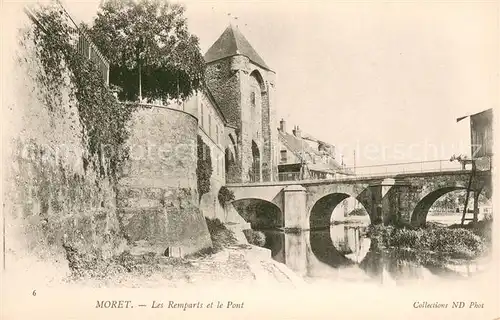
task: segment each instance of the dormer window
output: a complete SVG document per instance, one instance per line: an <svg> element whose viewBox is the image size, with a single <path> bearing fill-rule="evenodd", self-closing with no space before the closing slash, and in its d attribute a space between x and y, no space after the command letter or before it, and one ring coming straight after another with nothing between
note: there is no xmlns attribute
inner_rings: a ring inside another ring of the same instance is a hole
<svg viewBox="0 0 500 320"><path fill-rule="evenodd" d="M287 160L287 150L282 150L280 151L281 157L281 162L286 162Z"/></svg>

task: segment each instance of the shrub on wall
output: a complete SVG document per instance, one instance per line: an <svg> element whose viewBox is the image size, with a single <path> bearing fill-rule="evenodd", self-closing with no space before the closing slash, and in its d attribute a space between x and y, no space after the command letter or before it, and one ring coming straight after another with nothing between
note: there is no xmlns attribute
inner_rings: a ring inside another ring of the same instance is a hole
<svg viewBox="0 0 500 320"><path fill-rule="evenodd" d="M355 208L355 209L351 211L348 215L349 216L363 216L367 215L367 213L365 209L363 208Z"/></svg>
<svg viewBox="0 0 500 320"><path fill-rule="evenodd" d="M222 222L218 219L213 219L205 218L207 225L211 238L214 252L218 252L224 249L224 248L232 246L237 244L237 241L232 231L226 228Z"/></svg>
<svg viewBox="0 0 500 320"><path fill-rule="evenodd" d="M197 140L197 167L196 171L197 179L197 184L200 201L202 196L210 191L210 179L213 171L212 167L211 154L209 146L204 143L200 135L198 135Z"/></svg>
<svg viewBox="0 0 500 320"><path fill-rule="evenodd" d="M218 198L219 202L221 205L225 205L226 203L234 200L235 198L234 193L225 186L222 186L219 191L218 194Z"/></svg>
<svg viewBox="0 0 500 320"><path fill-rule="evenodd" d="M243 232L249 244L252 244L260 247L264 247L266 242L266 238L265 234L261 231L257 231L252 229L245 229L247 230L243 230Z"/></svg>

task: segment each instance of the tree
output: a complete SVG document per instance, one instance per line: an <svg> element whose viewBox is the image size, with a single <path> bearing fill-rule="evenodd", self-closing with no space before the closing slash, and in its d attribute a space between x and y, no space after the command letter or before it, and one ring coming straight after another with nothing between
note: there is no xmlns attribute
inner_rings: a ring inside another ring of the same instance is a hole
<svg viewBox="0 0 500 320"><path fill-rule="evenodd" d="M199 41L196 36L189 33L184 15L185 8L181 5L159 0L109 0L102 3L92 28L85 27L87 32L93 41L110 62L110 83L122 88L118 98L133 101L142 96L149 100L179 98L185 98L201 86L204 74L204 60L199 47Z"/></svg>

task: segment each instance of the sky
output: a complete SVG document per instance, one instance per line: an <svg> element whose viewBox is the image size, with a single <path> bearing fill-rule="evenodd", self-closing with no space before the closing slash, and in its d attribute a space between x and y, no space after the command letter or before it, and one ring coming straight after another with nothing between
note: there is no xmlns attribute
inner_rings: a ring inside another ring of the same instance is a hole
<svg viewBox="0 0 500 320"><path fill-rule="evenodd" d="M467 119L456 124L457 117L498 106L498 71L499 43L498 2L486 2L406 2L268 1L188 1L180 1L186 5L189 30L199 37L203 54L220 35L231 21L235 23L264 60L276 72L277 116L287 121L287 129L299 124L302 131L335 145L339 160L342 153L346 165L353 165L355 151L357 165L448 159L454 154L470 153L470 133ZM64 0L68 10L79 20L90 22L95 15L100 0Z"/></svg>

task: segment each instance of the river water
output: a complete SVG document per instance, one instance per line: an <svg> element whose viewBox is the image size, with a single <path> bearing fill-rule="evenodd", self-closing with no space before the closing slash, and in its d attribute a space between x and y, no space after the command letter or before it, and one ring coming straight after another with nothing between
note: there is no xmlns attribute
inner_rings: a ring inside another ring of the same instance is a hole
<svg viewBox="0 0 500 320"><path fill-rule="evenodd" d="M272 258L277 261L285 264L292 270L308 282L331 280L337 281L360 282L376 282L384 284L402 284L412 282L430 281L444 279L467 279L485 268L477 262L466 262L459 264L449 264L439 267L424 265L420 263L418 258L407 253L395 252L377 252L371 249L371 239L365 235L370 220L356 217L352 220L348 220L343 223L332 225L329 229L296 233L285 233L281 231L269 230L263 231L266 236L265 247L271 250ZM459 223L460 217L454 216L430 216L428 220L448 224Z"/></svg>

